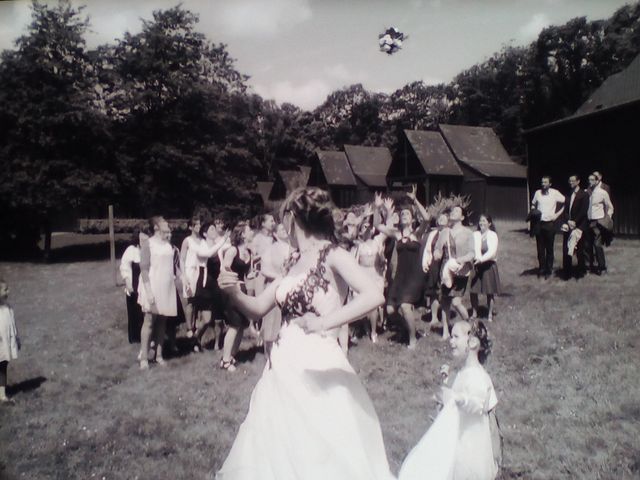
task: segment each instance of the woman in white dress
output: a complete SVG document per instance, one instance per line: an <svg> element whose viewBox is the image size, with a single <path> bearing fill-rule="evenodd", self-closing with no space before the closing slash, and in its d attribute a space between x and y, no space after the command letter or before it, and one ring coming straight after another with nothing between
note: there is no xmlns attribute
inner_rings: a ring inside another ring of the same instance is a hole
<svg viewBox="0 0 640 480"><path fill-rule="evenodd" d="M196 330L196 321L193 301L196 291L200 269L200 263L197 257L197 249L201 242L200 229L203 221L197 216L193 216L189 222L188 227L191 232L189 236L185 237L182 243L180 252L181 268L183 275L183 290L182 295L187 301L185 312L185 316L187 331L187 337L191 339Z"/></svg>
<svg viewBox="0 0 640 480"><path fill-rule="evenodd" d="M372 480L393 478L390 473L378 418L367 393L337 342L337 335L341 325L357 320L384 302L383 297L349 253L332 243L334 231L331 202L328 193L317 188L299 188L292 192L283 204L283 222L288 230L292 245L298 252L285 276L271 283L259 297L251 298L241 292L235 274L227 271L220 274L219 283L229 294L236 307L253 318L262 316L277 304L282 312L283 326L271 352L271 358L252 394L249 410L228 456L216 478L220 480L314 480ZM349 287L358 293L349 303L344 304Z"/></svg>
<svg viewBox="0 0 640 480"><path fill-rule="evenodd" d="M6 394L8 363L18 357L18 351L20 348L20 342L16 328L13 309L8 303L9 288L8 283L4 280L0 278L0 403L13 403L13 400L9 399Z"/></svg>
<svg viewBox="0 0 640 480"><path fill-rule="evenodd" d="M162 345L164 340L166 328L166 317L177 317L177 301L174 265L174 249L170 242L171 230L165 219L160 216L155 216L150 219L150 226L153 230L153 235L146 240L141 242L140 261L140 282L138 288L138 302L141 306L144 313L144 320L141 332L141 347L139 357L140 369L149 369L148 356L149 343L153 332L156 345L156 360L158 364L164 364Z"/></svg>
<svg viewBox="0 0 640 480"><path fill-rule="evenodd" d="M444 406L432 425L420 441L412 450L404 461L399 474L399 480L493 480L497 476L498 469L494 453L490 426L489 413L497 406L497 398L491 379L481 364L488 354L490 347L485 326L479 321L479 328L473 329L467 321L459 321L452 328L450 343L454 358L465 362L458 373L451 388L443 387L442 398Z"/></svg>

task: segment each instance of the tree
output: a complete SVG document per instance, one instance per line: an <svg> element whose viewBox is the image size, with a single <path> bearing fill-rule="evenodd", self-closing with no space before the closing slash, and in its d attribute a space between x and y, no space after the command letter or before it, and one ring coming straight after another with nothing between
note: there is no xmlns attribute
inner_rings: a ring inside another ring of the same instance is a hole
<svg viewBox="0 0 640 480"><path fill-rule="evenodd" d="M0 171L0 200L4 206L1 230L4 243L26 244L33 245L41 228L45 230L45 255L50 245L51 219L72 209L78 210L90 204L106 203L117 194L117 184L110 153L108 123L107 118L98 107L93 67L85 49L84 34L88 26L88 20L82 16L82 8L75 8L67 0L63 0L53 8L34 1L32 5L32 20L27 33L16 41L16 49L2 52L0 68L0 157L3 167ZM26 217L32 224L26 226Z"/></svg>
<svg viewBox="0 0 640 480"><path fill-rule="evenodd" d="M146 215L159 212L186 216L196 205L248 201L259 162L244 140L251 127L253 103L245 94L246 77L237 72L224 45L214 45L194 29L199 17L180 6L166 10L153 12L153 20L143 21L142 31L134 35L127 33L115 46L103 46L98 53L100 85L106 112L113 119L118 148L117 157L123 194L121 198L123 208L131 214Z"/></svg>

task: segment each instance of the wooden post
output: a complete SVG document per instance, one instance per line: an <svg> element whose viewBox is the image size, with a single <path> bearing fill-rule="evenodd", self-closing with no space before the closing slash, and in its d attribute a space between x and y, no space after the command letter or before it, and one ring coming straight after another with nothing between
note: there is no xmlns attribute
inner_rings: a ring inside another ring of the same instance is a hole
<svg viewBox="0 0 640 480"><path fill-rule="evenodd" d="M114 285L117 286L117 269L115 255L115 243L114 222L113 205L109 205L108 208L109 235L110 247L110 258L113 275Z"/></svg>

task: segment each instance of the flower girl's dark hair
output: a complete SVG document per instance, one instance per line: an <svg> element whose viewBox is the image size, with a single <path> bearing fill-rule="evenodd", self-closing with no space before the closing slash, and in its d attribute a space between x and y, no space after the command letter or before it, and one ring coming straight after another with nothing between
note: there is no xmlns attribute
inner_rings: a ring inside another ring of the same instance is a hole
<svg viewBox="0 0 640 480"><path fill-rule="evenodd" d="M480 343L478 354L478 359L482 365L485 363L492 350L492 342L489 336L488 331L485 325L482 321L477 321L472 324L471 332L469 333L479 339Z"/></svg>

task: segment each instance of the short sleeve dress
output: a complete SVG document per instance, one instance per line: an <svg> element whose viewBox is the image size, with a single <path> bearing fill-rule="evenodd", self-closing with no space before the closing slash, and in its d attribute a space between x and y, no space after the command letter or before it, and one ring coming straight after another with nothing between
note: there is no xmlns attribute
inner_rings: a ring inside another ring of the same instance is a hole
<svg viewBox="0 0 640 480"><path fill-rule="evenodd" d="M171 317L176 317L178 313L174 266L174 250L172 245L168 242L152 237L148 241L149 254L150 258L149 277L149 285L155 301L155 312L149 300L149 294L143 281L140 281L138 302L141 306L144 312L153 313L160 315Z"/></svg>
<svg viewBox="0 0 640 480"><path fill-rule="evenodd" d="M2 305L0 308L0 362L7 362L17 358L18 356L18 338L13 309L7 305Z"/></svg>

